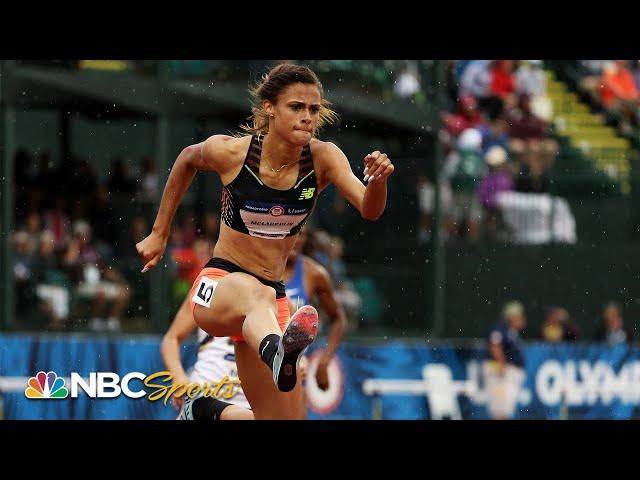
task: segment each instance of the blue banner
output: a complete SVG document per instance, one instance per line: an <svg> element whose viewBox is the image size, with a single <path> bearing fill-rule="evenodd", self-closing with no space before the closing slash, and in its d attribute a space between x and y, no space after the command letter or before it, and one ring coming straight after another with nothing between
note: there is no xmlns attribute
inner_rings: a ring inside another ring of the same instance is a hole
<svg viewBox="0 0 640 480"><path fill-rule="evenodd" d="M151 402L149 394L155 390L142 384L145 376L165 370L159 354L160 337L140 336L101 338L90 336L40 336L18 334L0 336L0 385L4 419L174 419L177 415L170 403L163 404L164 396ZM311 363L307 388L311 419L426 419L434 417L436 396L423 389L427 368L436 366L450 381L439 392L452 388L472 386L472 391L455 394L443 404L457 409L463 419L487 419L487 395L483 373L487 352L482 346L472 347L446 342L425 342L390 341L372 344L344 342L330 368L331 387L327 392L320 391L313 380L314 362L323 346L321 342L309 351ZM621 345L613 347L599 344L556 344L530 343L525 345L525 380L519 392L514 419L619 419L640 418L640 348L633 346ZM188 343L182 350L184 366L190 366L195 360L196 344ZM372 381L387 392L372 394L364 391L365 384ZM91 398L86 391L111 393L114 398ZM68 382L72 374L82 378L82 382ZM124 394L125 390L132 395L139 393L144 398L131 398Z"/></svg>

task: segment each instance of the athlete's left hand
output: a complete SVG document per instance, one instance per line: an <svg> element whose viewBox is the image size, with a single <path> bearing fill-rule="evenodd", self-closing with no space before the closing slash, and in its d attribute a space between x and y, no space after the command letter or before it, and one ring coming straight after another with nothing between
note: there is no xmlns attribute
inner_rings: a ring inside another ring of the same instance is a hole
<svg viewBox="0 0 640 480"><path fill-rule="evenodd" d="M364 171L365 177L365 182L372 183L382 183L394 172L394 166L386 154L382 153L379 151L375 151L365 156L364 161L365 167Z"/></svg>
<svg viewBox="0 0 640 480"><path fill-rule="evenodd" d="M321 390L325 391L329 388L328 367L328 362L321 359L318 363L318 366L316 372L316 382L318 386Z"/></svg>

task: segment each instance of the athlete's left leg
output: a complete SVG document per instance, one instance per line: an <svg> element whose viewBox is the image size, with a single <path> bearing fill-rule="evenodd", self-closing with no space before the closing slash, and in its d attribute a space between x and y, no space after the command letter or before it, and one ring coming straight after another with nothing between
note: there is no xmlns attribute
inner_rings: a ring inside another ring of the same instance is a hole
<svg viewBox="0 0 640 480"><path fill-rule="evenodd" d="M253 350L244 342L239 342L235 344L236 359L238 373L244 393L252 408L255 419L306 419L306 409L301 379L298 377L296 385L290 392L280 392L272 380L272 374L269 368Z"/></svg>

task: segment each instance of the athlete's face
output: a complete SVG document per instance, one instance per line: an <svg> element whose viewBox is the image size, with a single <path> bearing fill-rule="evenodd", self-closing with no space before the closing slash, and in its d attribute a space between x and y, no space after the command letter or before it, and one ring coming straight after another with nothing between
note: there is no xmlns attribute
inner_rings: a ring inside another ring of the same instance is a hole
<svg viewBox="0 0 640 480"><path fill-rule="evenodd" d="M312 84L295 83L289 86L280 93L275 104L265 101L264 106L270 116L269 131L275 130L282 137L299 146L307 145L313 136L320 118L321 96L318 87Z"/></svg>

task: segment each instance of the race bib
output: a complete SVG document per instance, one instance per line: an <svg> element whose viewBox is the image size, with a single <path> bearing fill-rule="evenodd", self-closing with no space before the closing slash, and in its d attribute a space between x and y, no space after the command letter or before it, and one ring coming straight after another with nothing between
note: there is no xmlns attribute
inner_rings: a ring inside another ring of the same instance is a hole
<svg viewBox="0 0 640 480"><path fill-rule="evenodd" d="M192 301L197 304L205 307L210 308L211 303L214 291L219 283L205 276L204 276L199 279L198 285L192 298Z"/></svg>

